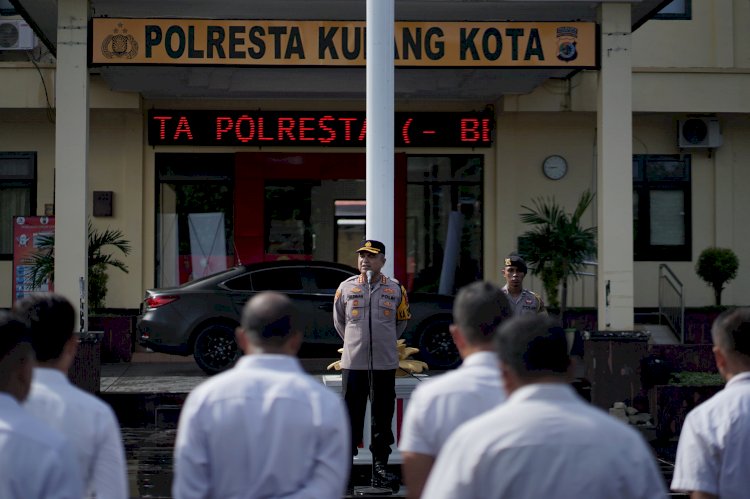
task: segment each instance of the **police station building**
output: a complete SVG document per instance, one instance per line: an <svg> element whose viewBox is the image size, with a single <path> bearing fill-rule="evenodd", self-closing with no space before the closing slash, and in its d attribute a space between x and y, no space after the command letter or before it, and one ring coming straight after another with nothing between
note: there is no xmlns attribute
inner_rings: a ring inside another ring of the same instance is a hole
<svg viewBox="0 0 750 499"><path fill-rule="evenodd" d="M750 184L750 33L750 8L741 0L511 2L499 0L395 0L394 42L395 84L393 199L366 199L366 48L366 0L241 0L158 2L139 0L60 0L53 9L44 0L0 0L0 284L0 307L11 307L15 294L13 217L54 216L57 258L55 289L78 301L79 277L86 274L85 225L120 230L134 249L125 260L130 273L111 271L107 307L137 309L146 288L176 285L236 264L284 259L316 259L355 264L354 248L365 232L365 200L372 210L392 202L394 246L389 252L395 276L411 290L438 291L441 273L456 272L450 291L479 278L500 282L502 262L528 228L519 218L523 206L551 196L570 211L587 188L597 195L582 224L599 228L597 265L571 287L570 306L599 307L599 328L632 329L634 308L657 307L661 263L684 283L686 306L713 305L713 292L694 273L698 253L709 246L731 247L740 258L739 276L723 291L724 304L746 304L750 291L750 237L745 227L750 211L745 191ZM542 292L541 282L530 278L529 285Z"/></svg>

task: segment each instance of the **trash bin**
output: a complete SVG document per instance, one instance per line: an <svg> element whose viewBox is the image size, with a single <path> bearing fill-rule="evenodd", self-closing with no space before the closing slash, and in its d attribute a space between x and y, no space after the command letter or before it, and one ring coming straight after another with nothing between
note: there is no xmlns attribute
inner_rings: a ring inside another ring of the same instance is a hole
<svg viewBox="0 0 750 499"><path fill-rule="evenodd" d="M641 331L597 331L586 334L584 352L585 378L591 382L591 403L606 410L612 406L614 402L627 402L631 404L634 398L642 392L639 368L642 359L648 355L648 346L649 334Z"/></svg>
<svg viewBox="0 0 750 499"><path fill-rule="evenodd" d="M95 394L100 391L101 375L101 344L103 335L103 331L89 331L82 333L75 333L78 337L78 348L76 356L73 363L68 372L68 376L72 383L82 389L90 393Z"/></svg>

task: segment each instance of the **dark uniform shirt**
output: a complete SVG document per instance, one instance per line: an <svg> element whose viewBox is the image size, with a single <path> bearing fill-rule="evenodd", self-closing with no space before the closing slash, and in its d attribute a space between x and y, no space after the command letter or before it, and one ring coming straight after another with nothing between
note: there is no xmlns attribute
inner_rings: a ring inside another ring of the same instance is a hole
<svg viewBox="0 0 750 499"><path fill-rule="evenodd" d="M513 311L513 315L518 316L518 315L537 314L548 315L542 299L538 294L526 289L522 289L521 293L516 299L511 295L506 284L502 289L502 290L507 296Z"/></svg>

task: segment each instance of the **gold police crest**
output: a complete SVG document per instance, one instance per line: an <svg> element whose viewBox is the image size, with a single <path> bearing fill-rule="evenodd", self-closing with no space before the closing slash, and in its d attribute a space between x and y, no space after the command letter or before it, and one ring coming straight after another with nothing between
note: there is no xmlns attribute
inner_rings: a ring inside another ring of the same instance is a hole
<svg viewBox="0 0 750 499"><path fill-rule="evenodd" d="M120 58L133 59L138 53L139 47L137 42L133 36L129 34L127 28L124 27L123 23L118 23L117 28L113 29L113 34L108 35L104 40L101 47L102 54L106 59Z"/></svg>
<svg viewBox="0 0 750 499"><path fill-rule="evenodd" d="M558 48L558 53L557 58L562 61L566 62L570 62L576 59L578 55L577 48L578 29L576 27L568 26L562 26L557 28L556 33Z"/></svg>

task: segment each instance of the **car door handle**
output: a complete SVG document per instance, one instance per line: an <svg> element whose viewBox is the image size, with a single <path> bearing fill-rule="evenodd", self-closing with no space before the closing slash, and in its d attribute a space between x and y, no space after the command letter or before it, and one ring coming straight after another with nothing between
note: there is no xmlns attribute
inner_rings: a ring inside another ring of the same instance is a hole
<svg viewBox="0 0 750 499"><path fill-rule="evenodd" d="M326 311L332 312L333 310L333 303L326 303L318 306L319 309Z"/></svg>

